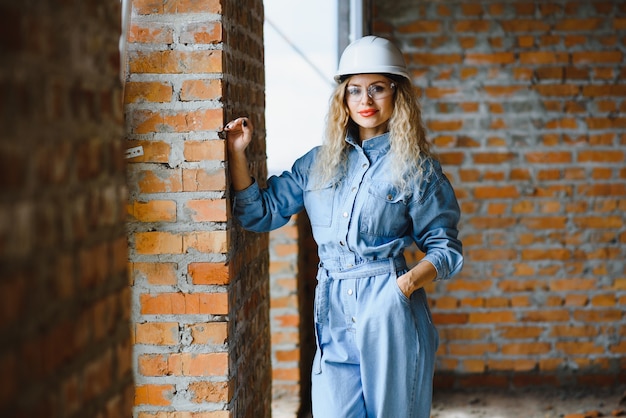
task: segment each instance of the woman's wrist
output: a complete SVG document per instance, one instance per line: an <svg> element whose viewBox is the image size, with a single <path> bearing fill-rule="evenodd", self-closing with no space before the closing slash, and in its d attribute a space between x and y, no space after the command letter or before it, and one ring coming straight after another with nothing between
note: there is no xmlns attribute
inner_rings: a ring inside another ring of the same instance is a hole
<svg viewBox="0 0 626 418"><path fill-rule="evenodd" d="M404 283L402 284L401 289L408 298L414 292L425 286L428 283L434 280L437 274L435 267L428 260L423 260L402 276Z"/></svg>

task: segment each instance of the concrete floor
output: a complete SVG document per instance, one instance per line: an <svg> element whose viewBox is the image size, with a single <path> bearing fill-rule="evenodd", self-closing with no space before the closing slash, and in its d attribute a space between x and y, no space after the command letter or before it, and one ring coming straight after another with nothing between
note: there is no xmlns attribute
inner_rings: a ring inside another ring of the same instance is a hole
<svg viewBox="0 0 626 418"><path fill-rule="evenodd" d="M297 414L299 406L299 399L281 398L283 399L274 400L272 404L272 418L297 418Z"/></svg>
<svg viewBox="0 0 626 418"><path fill-rule="evenodd" d="M608 417L626 417L626 387L618 387L598 390L591 389L541 389L510 391L484 390L468 391L441 391L435 392L431 414L431 418L585 418ZM299 404L297 399L282 399L273 401L273 418L297 418L297 412Z"/></svg>
<svg viewBox="0 0 626 418"><path fill-rule="evenodd" d="M534 390L502 391L439 392L434 395L431 417L436 418L587 418L621 416L626 416L626 404L624 400L624 388L614 388L603 390L581 389L548 389L543 388Z"/></svg>

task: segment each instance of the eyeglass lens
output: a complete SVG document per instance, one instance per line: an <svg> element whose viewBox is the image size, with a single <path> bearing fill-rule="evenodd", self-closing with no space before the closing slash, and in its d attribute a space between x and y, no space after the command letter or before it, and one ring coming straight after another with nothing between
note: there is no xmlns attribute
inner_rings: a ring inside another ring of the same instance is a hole
<svg viewBox="0 0 626 418"><path fill-rule="evenodd" d="M395 84L393 83L386 84L380 83L369 85L365 90L370 98L374 100L382 99L387 97L393 93L395 88ZM363 95L364 89L358 86L348 86L346 89L346 97L348 101L355 102L361 100Z"/></svg>

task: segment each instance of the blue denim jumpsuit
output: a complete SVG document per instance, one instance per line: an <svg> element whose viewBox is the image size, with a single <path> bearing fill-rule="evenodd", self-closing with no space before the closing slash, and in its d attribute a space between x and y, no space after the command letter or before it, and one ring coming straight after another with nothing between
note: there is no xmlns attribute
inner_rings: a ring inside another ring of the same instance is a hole
<svg viewBox="0 0 626 418"><path fill-rule="evenodd" d="M313 415L317 418L384 418L428 418L430 414L435 353L438 346L438 334L432 322L424 290L417 290L408 299L399 288L395 280L408 269L402 252L414 242L437 271L436 280L446 279L460 271L463 262L461 241L457 240L460 211L452 187L435 160L426 161L432 168L430 176L421 180L409 191L399 191L392 181L392 163L388 133L359 143L348 137L349 145L346 176L327 184L319 185L309 173L319 148L315 148L296 161L290 171L269 178L267 188L261 190L256 182L245 190L235 193L234 214L244 228L255 231L268 231L284 225L292 215L305 209L310 219L320 258L315 297L315 327L317 347L312 374Z"/></svg>

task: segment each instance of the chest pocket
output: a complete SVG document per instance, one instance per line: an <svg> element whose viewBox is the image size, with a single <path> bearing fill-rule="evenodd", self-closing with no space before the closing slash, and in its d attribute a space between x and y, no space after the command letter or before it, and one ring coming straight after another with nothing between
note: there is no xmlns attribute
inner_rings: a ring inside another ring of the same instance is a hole
<svg viewBox="0 0 626 418"><path fill-rule="evenodd" d="M366 197L361 215L360 231L365 234L383 237L398 237L403 235L408 229L410 225L410 220L408 216L408 203L409 199L405 193L400 193L394 185L387 183L376 182L371 184Z"/></svg>
<svg viewBox="0 0 626 418"><path fill-rule="evenodd" d="M322 186L315 186L304 190L304 204L312 226L330 227L332 220L334 201L334 196L336 188L334 184L330 184Z"/></svg>

